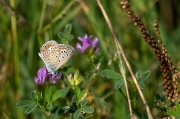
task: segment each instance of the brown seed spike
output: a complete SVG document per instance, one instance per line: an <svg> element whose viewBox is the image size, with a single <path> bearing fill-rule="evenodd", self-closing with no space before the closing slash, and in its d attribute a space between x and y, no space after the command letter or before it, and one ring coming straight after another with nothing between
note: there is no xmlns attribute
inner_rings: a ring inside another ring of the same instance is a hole
<svg viewBox="0 0 180 119"><path fill-rule="evenodd" d="M134 25L137 26L139 24L136 22L134 22Z"/></svg>
<svg viewBox="0 0 180 119"><path fill-rule="evenodd" d="M126 5L123 5L122 8L125 9L126 9Z"/></svg>
<svg viewBox="0 0 180 119"><path fill-rule="evenodd" d="M171 99L171 102L175 102L175 99Z"/></svg>
<svg viewBox="0 0 180 119"><path fill-rule="evenodd" d="M158 43L162 44L162 40L158 39Z"/></svg>
<svg viewBox="0 0 180 119"><path fill-rule="evenodd" d="M159 27L158 23L154 23L153 26L159 28Z"/></svg>
<svg viewBox="0 0 180 119"><path fill-rule="evenodd" d="M160 35L160 31L158 31L160 30L156 31L156 35L159 36Z"/></svg>
<svg viewBox="0 0 180 119"><path fill-rule="evenodd" d="M127 5L130 3L126 0L125 2L124 0L124 4Z"/></svg>
<svg viewBox="0 0 180 119"><path fill-rule="evenodd" d="M121 1L120 4L123 5L124 5L124 1Z"/></svg>

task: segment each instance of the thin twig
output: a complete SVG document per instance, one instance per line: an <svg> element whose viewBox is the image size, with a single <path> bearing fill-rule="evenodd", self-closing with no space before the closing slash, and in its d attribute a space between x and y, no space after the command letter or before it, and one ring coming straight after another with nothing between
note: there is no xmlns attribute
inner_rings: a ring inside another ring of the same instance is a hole
<svg viewBox="0 0 180 119"><path fill-rule="evenodd" d="M114 38L114 41L116 45L117 50L120 50L123 58L125 62L125 64L126 64L129 71L135 84L137 89L144 104L147 112L148 116L149 119L152 119L152 116L148 105L147 104L147 103L141 90L135 77L134 73L133 73L129 63L121 46L119 42L118 43L118 39L113 28L109 19L101 3L100 4L100 0L97 0L97 2L104 16L107 23ZM129 106L130 112L131 118L132 116L132 111L130 102L129 95L128 91L126 89ZM126 83L126 80L125 81Z"/></svg>
<svg viewBox="0 0 180 119"><path fill-rule="evenodd" d="M102 12L109 27L114 37L115 45L116 43L117 52L119 52L119 50L122 51L118 46L118 42L114 29L113 29L109 19L101 3L100 4L100 0L97 0L97 2ZM123 72L123 77L125 85L126 92L128 101L129 108L131 117L133 116L132 111L131 103L129 94L128 89L126 78L125 79L124 74L125 72L121 69L120 68L121 72L122 74ZM119 58L121 59L120 55L118 53ZM121 62L120 65L122 64ZM122 54L123 56L123 53Z"/></svg>

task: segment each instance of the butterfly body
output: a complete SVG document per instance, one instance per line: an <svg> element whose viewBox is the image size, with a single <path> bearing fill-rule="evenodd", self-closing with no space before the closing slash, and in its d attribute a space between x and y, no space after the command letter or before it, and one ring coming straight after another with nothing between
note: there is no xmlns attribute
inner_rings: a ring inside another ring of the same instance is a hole
<svg viewBox="0 0 180 119"><path fill-rule="evenodd" d="M40 57L43 61L46 66L47 69L49 73L54 74L55 74L58 69L70 59L74 52L74 48L69 45L63 44L59 44L55 41L52 40L47 42L40 48L40 52L38 53Z"/></svg>

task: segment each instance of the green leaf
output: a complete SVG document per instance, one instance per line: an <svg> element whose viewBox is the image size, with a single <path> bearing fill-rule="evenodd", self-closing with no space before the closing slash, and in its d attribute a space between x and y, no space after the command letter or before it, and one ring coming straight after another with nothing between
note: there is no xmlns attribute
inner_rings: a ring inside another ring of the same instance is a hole
<svg viewBox="0 0 180 119"><path fill-rule="evenodd" d="M63 38L64 40L65 35L64 37L64 33L60 32L58 34L58 38L62 40Z"/></svg>
<svg viewBox="0 0 180 119"><path fill-rule="evenodd" d="M171 116L176 116L174 117L179 116L179 113L178 112L171 109L166 112L166 113Z"/></svg>
<svg viewBox="0 0 180 119"><path fill-rule="evenodd" d="M53 108L53 106L51 102L47 104L46 107L48 110L52 110Z"/></svg>
<svg viewBox="0 0 180 119"><path fill-rule="evenodd" d="M143 82L139 82L139 85L141 89L145 89L145 84Z"/></svg>
<svg viewBox="0 0 180 119"><path fill-rule="evenodd" d="M94 112L94 109L90 106L85 106L83 109L85 110L83 111L89 114L90 114Z"/></svg>
<svg viewBox="0 0 180 119"><path fill-rule="evenodd" d="M86 90L82 90L78 96L78 102L79 102L86 92Z"/></svg>
<svg viewBox="0 0 180 119"><path fill-rule="evenodd" d="M76 90L76 95L79 96L81 91L79 87L77 86L75 90ZM79 100L79 97L76 98Z"/></svg>
<svg viewBox="0 0 180 119"><path fill-rule="evenodd" d="M120 89L123 84L124 84L124 80L122 79L121 79L117 81L116 82L114 86L114 87L116 90Z"/></svg>
<svg viewBox="0 0 180 119"><path fill-rule="evenodd" d="M76 96L74 95L71 101L72 103L75 102L76 102Z"/></svg>
<svg viewBox="0 0 180 119"><path fill-rule="evenodd" d="M61 98L64 98L66 96L70 89L70 87L67 87L63 89L64 92L61 96Z"/></svg>
<svg viewBox="0 0 180 119"><path fill-rule="evenodd" d="M74 110L77 110L78 107L76 102L72 102L72 106L70 107Z"/></svg>
<svg viewBox="0 0 180 119"><path fill-rule="evenodd" d="M26 108L25 113L28 114L32 112L37 106L37 104L35 102L34 104L29 106L29 107Z"/></svg>
<svg viewBox="0 0 180 119"><path fill-rule="evenodd" d="M151 73L150 71L146 71L145 73L144 71L141 81L144 81L149 78L149 77Z"/></svg>
<svg viewBox="0 0 180 119"><path fill-rule="evenodd" d="M142 74L141 73L140 71L137 71L135 75L135 76L137 79L138 81L140 79Z"/></svg>
<svg viewBox="0 0 180 119"><path fill-rule="evenodd" d="M65 91L62 89L58 90L53 94L53 96L51 102L55 102L54 101L62 96L63 96L63 95Z"/></svg>
<svg viewBox="0 0 180 119"><path fill-rule="evenodd" d="M102 77L109 79L121 79L122 77L122 75L112 70L106 69L101 72Z"/></svg>
<svg viewBox="0 0 180 119"><path fill-rule="evenodd" d="M88 100L87 98L85 99L81 101L80 100L80 105L84 106L83 107L87 104Z"/></svg>
<svg viewBox="0 0 180 119"><path fill-rule="evenodd" d="M58 106L57 106L53 107L53 109L51 111L51 113L56 113L58 110Z"/></svg>
<svg viewBox="0 0 180 119"><path fill-rule="evenodd" d="M81 109L78 109L78 111L77 109L73 115L74 119L77 119L81 114Z"/></svg>
<svg viewBox="0 0 180 119"><path fill-rule="evenodd" d="M71 24L67 24L65 27L65 32L66 36L69 36L71 32L72 28L72 25Z"/></svg>
<svg viewBox="0 0 180 119"><path fill-rule="evenodd" d="M31 94L32 101L33 100L35 101L38 100L39 97L36 91L32 91Z"/></svg>
<svg viewBox="0 0 180 119"><path fill-rule="evenodd" d="M69 34L68 41L72 41L70 40L74 39L74 35L70 35Z"/></svg>
<svg viewBox="0 0 180 119"><path fill-rule="evenodd" d="M180 105L177 100L176 105L177 108L176 111L178 111L180 115Z"/></svg>
<svg viewBox="0 0 180 119"><path fill-rule="evenodd" d="M34 101L30 100L22 100L16 103L17 108L18 107L26 107L34 104Z"/></svg>
<svg viewBox="0 0 180 119"><path fill-rule="evenodd" d="M58 112L58 115L61 116L63 115L70 110L70 107L69 106L65 106L61 108L60 108Z"/></svg>
<svg viewBox="0 0 180 119"><path fill-rule="evenodd" d="M51 92L51 86L49 86L45 88L45 100L49 103L50 102Z"/></svg>

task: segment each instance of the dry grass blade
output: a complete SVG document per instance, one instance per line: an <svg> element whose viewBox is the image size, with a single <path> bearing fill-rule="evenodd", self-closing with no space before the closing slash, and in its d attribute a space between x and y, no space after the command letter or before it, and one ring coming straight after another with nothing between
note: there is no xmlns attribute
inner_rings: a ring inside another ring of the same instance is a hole
<svg viewBox="0 0 180 119"><path fill-rule="evenodd" d="M142 92L135 77L134 73L133 73L129 63L126 57L120 44L118 41L118 39L115 33L115 31L114 31L110 21L100 1L101 0L97 0L97 2L101 10L108 25L110 29L114 39L114 41L116 45L117 51L120 51L124 60L126 65L127 65L129 71L135 84L137 89L144 104L145 105L148 116L149 119L152 119L152 116L149 108ZM127 90L127 85L125 85L126 87L127 94L128 100L130 110L130 114L132 118L132 111L129 97L128 93L129 94Z"/></svg>

